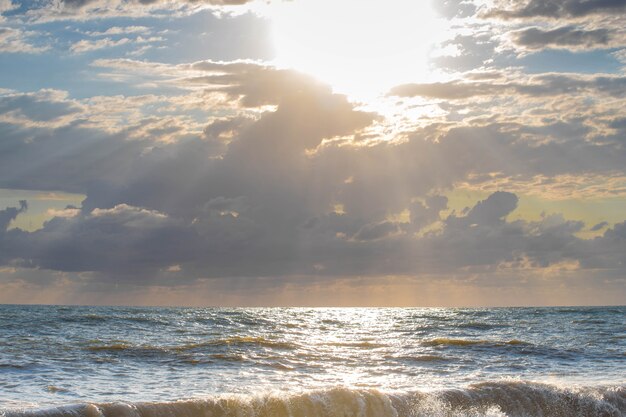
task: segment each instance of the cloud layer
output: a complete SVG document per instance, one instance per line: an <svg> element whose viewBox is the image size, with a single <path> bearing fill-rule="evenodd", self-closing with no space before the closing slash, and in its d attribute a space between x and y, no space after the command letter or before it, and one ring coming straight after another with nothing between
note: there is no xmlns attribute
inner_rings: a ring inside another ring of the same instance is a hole
<svg viewBox="0 0 626 417"><path fill-rule="evenodd" d="M29 217L28 202L17 200L0 209L0 291L12 298L32 296L43 302L66 301L62 293L128 303L125 293L144 303L167 301L166 293L198 297L219 291L232 302L252 303L256 292L260 303L279 303L278 293L297 303L307 291L330 298L333 287L348 299L369 289L383 305L385 288L404 303L421 302L420 287L447 292L452 298L464 287L480 303L489 302L479 294L501 289L510 305L524 293L523 303L539 302L542 287L559 302L575 301L588 292L598 304L609 294L613 303L625 299L626 216L620 214L626 200L626 127L623 114L626 103L626 77L619 66L579 72L560 64L551 53L584 61L587 53L610 61L624 45L619 19L625 8L622 2L590 1L534 2L512 7L468 1L444 3L438 10L450 24L450 38L437 45L431 62L439 78L415 80L382 92L375 102L360 103L310 74L250 59L185 59L185 39L213 34L192 25L194 19L246 1L177 2L139 1L67 1L34 8L2 8L7 27L0 30L0 55L10 64L35 72L21 60L46 60L52 69L43 86L15 71L0 88L0 189L69 192L86 196L80 207L49 210L42 228L28 231L13 227L15 220ZM592 214L570 208L591 201L600 209ZM221 24L236 22L237 15L220 14ZM532 59L551 61L555 68L544 69ZM40 38L45 31L60 36L44 43ZM193 28L169 29L178 19ZM238 40L216 37L236 49ZM567 296L557 297L559 285L568 288ZM401 297L411 287L415 298ZM212 12L200 11L205 6L219 7ZM97 20L88 13L98 8Z"/></svg>

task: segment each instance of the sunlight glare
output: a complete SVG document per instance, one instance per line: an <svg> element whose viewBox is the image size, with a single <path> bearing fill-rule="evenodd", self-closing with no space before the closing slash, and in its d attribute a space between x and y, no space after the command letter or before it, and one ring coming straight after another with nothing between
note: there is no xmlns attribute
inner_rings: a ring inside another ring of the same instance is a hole
<svg viewBox="0 0 626 417"><path fill-rule="evenodd" d="M429 1L389 0L383 3L366 0L299 0L281 3L280 7L272 9L273 34L277 66L293 68L308 73L329 84L337 91L359 99L371 98L383 94L392 86L408 82L423 82L429 78L428 55L432 46L441 36L444 26L436 17Z"/></svg>

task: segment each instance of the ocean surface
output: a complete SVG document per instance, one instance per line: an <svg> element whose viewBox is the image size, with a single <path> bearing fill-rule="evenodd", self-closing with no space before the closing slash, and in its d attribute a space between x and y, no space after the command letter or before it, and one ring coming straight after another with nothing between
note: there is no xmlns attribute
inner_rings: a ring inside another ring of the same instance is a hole
<svg viewBox="0 0 626 417"><path fill-rule="evenodd" d="M626 307L578 308L500 308L478 309L414 308L254 308L247 309L32 306L0 305L0 415L7 417L28 416L116 417L325 416L341 417L468 416L626 416Z"/></svg>

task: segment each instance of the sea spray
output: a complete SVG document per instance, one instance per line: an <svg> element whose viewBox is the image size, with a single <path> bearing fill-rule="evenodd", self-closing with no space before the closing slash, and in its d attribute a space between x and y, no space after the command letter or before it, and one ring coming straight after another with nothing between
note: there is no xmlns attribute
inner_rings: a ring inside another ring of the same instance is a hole
<svg viewBox="0 0 626 417"><path fill-rule="evenodd" d="M236 395L164 402L85 404L39 410L7 411L4 417L454 417L494 417L499 416L518 417L533 416L556 417L572 416L591 417L622 417L626 411L626 389L569 390L543 384L503 382L499 383L485 383L474 385L464 390L459 389L428 393L422 392L388 394L375 390L357 390L340 388L302 393L294 395Z"/></svg>

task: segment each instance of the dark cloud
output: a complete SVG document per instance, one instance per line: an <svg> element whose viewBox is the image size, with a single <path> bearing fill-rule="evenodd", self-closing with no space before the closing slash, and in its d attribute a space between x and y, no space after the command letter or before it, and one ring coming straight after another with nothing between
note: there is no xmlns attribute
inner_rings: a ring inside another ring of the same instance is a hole
<svg viewBox="0 0 626 417"><path fill-rule="evenodd" d="M609 76L599 75L588 77L578 77L561 74L546 74L533 77L533 83L516 86L516 91L522 94L526 94L538 96L544 95L563 94L573 94L588 91L593 91L615 97L623 97L626 93L626 77L620 76Z"/></svg>
<svg viewBox="0 0 626 417"><path fill-rule="evenodd" d="M582 30L572 26L567 26L551 30L544 30L537 28L528 28L514 33L514 42L518 45L531 49L556 48L580 48L607 47L610 40L610 33L608 29Z"/></svg>
<svg viewBox="0 0 626 417"><path fill-rule="evenodd" d="M22 253L31 255L22 257L27 265L32 262L41 268L65 271L104 271L128 274L136 274L139 279L146 273L179 262L190 261L199 256L197 235L180 222L158 212L125 205L119 205L109 209L97 209L88 214L66 218L56 217L45 224L44 229L23 236L23 242L28 243L28 248L23 248Z"/></svg>
<svg viewBox="0 0 626 417"><path fill-rule="evenodd" d="M503 222L505 217L516 209L518 201L518 197L513 193L499 191L492 194L485 200L479 201L468 213L463 219L466 224L473 225L486 225Z"/></svg>
<svg viewBox="0 0 626 417"><path fill-rule="evenodd" d="M0 113L15 112L31 120L46 122L68 115L81 112L82 110L79 106L70 101L64 100L64 96L53 90L43 90L36 93L22 93L0 96Z"/></svg>
<svg viewBox="0 0 626 417"><path fill-rule="evenodd" d="M604 237L609 239L613 239L621 241L626 241L626 221L623 222L618 224L617 224L611 229L609 229L605 232Z"/></svg>
<svg viewBox="0 0 626 417"><path fill-rule="evenodd" d="M620 130L626 130L626 117L622 118L618 118L614 120L613 120L609 123L609 127Z"/></svg>
<svg viewBox="0 0 626 417"><path fill-rule="evenodd" d="M228 138L240 131L248 124L249 124L253 121L249 118L243 117L234 117L230 118L220 119L211 123L204 128L203 132L207 138L212 139Z"/></svg>
<svg viewBox="0 0 626 417"><path fill-rule="evenodd" d="M539 222L508 222L503 219L515 209L518 199L513 193L498 192L479 202L464 215L450 215L444 222L443 231L417 238L401 231L405 225L391 221L349 226L355 220L349 214L335 215L331 223L320 219L298 229L298 234L290 237L291 248L281 245L281 241L289 236L288 231L280 229L278 220L274 220L268 235L254 213L256 203L247 199L214 198L207 203L204 216L191 222L174 218L158 212L125 205L118 205L111 209L95 209L90 213L68 218L56 218L46 223L43 229L31 233L23 232L4 237L2 246L10 247L14 265L66 271L97 271L103 279L139 284L148 280L153 282L159 271L180 264L181 276L172 281L172 277L160 275L159 283L171 285L192 281L199 277L249 276L307 274L334 276L429 273L451 273L460 268L493 266L525 259L536 267L546 267L568 261L579 262L584 266L595 267L599 264L615 268L621 254L618 248L626 247L626 226L618 225L590 243L574 236L584 225L580 222L567 221L558 216L548 217ZM320 233L322 227L332 233ZM265 213L263 221L270 220Z"/></svg>
<svg viewBox="0 0 626 417"><path fill-rule="evenodd" d="M441 217L449 202L439 194L473 175L494 173L517 178L621 171L626 161L625 151L614 144L589 143L582 121L544 123L543 127L494 122L480 126L446 127L431 125L407 134L403 141L380 141L366 145L350 139L377 121L377 115L359 110L345 97L302 75L247 63L219 64L205 62L192 65L210 72L205 78L193 80L200 87L226 94L235 113L253 107L256 117L230 116L214 120L201 132L167 144L144 137L128 140L129 131L107 133L78 121L57 128L37 125L1 123L0 188L73 191L87 195L80 211L53 218L37 231L4 230L2 236L3 262L26 267L76 272L93 271L102 279L143 283L151 279L170 284L193 281L198 278L307 275L342 276L435 273L456 273L467 268L495 268L502 263L524 263L542 267L576 261L585 267L608 265L616 269L618 250L624 246L618 225L590 243L575 236L585 225L552 216L537 222L506 220L518 205L517 195L498 191L464 212ZM564 83L555 90L572 89L566 79L538 77L543 86ZM8 222L20 214L19 209L1 212ZM63 108L65 100L53 99L57 106ZM259 106L274 105L271 110L259 111ZM322 144L324 139L345 138Z"/></svg>
<svg viewBox="0 0 626 417"><path fill-rule="evenodd" d="M444 196L436 196L428 196L424 201L415 201L410 206L410 223L414 230L418 230L435 222L440 219L440 212L447 208L448 199Z"/></svg>
<svg viewBox="0 0 626 417"><path fill-rule="evenodd" d="M388 236L398 231L398 225L392 222L386 221L381 223L373 224L368 224L362 227L353 237L357 240L364 241L380 239Z"/></svg>
<svg viewBox="0 0 626 417"><path fill-rule="evenodd" d="M596 14L616 14L623 13L626 9L626 0L531 0L521 7L511 10L495 9L488 12L486 16L508 19L541 17L557 19L562 18L572 18L583 17Z"/></svg>
<svg viewBox="0 0 626 417"><path fill-rule="evenodd" d="M535 96L535 97L578 94L587 91L592 91L616 97L620 97L626 95L626 77L618 76L606 76L578 77L562 74L545 74L532 77L528 83L512 82L467 82L459 80L437 83L407 84L396 86L389 91L389 95L403 97L419 96L442 99L457 100L480 96L491 96L503 94Z"/></svg>
<svg viewBox="0 0 626 417"><path fill-rule="evenodd" d="M10 223L21 213L25 212L28 206L26 200L19 200L20 208L13 207L9 207L4 209L5 210L0 210L0 233L6 231Z"/></svg>
<svg viewBox="0 0 626 417"><path fill-rule="evenodd" d="M608 226L608 222L605 221L598 223L589 229L591 230L589 231L598 231Z"/></svg>
<svg viewBox="0 0 626 417"><path fill-rule="evenodd" d="M411 97L418 96L442 99L464 99L476 96L482 96L491 95L503 92L511 87L505 84L477 83L471 83L454 81L448 82L427 83L419 84L415 83L400 85L395 87L390 90L389 94L394 96L405 97Z"/></svg>
<svg viewBox="0 0 626 417"><path fill-rule="evenodd" d="M19 207L8 207L0 211L0 264L4 264L11 261L15 256L16 251L14 249L14 238L22 232L18 230L13 230L9 231L7 230L11 222L16 219L18 215L25 212L28 207L27 201L21 200L19 203Z"/></svg>
<svg viewBox="0 0 626 417"><path fill-rule="evenodd" d="M85 6L98 0L64 0L63 3L64 4L69 7L75 7L77 8Z"/></svg>

